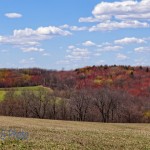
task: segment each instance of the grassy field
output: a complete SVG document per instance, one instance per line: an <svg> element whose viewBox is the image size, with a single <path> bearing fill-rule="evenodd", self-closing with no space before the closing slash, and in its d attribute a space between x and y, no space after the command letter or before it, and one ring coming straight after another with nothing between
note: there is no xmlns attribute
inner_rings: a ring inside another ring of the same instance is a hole
<svg viewBox="0 0 150 150"><path fill-rule="evenodd" d="M0 90L0 101L3 101L6 93L6 91L2 90Z"/></svg>
<svg viewBox="0 0 150 150"><path fill-rule="evenodd" d="M43 88L47 90L49 90L53 91L49 88L48 88L41 86L31 86L29 87L21 87L7 88L0 88L0 101L3 101L5 96L6 92L10 90L14 90L16 95L18 95L23 91L27 90L32 91L38 91L39 89L43 89Z"/></svg>
<svg viewBox="0 0 150 150"><path fill-rule="evenodd" d="M27 140L18 140L14 138L7 136L4 140L0 140L0 149L5 150L63 150L150 150L150 124L109 124L99 123L81 122L61 121L51 120L29 119L25 118L5 117L1 116L0 119L0 138L2 134L2 129L7 131L10 129L14 129L17 131L22 131L26 132L30 135Z"/></svg>

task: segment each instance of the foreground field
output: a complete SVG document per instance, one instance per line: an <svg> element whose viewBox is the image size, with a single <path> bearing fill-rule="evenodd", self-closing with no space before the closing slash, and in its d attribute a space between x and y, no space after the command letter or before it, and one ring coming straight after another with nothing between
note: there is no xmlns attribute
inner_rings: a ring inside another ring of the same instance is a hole
<svg viewBox="0 0 150 150"><path fill-rule="evenodd" d="M30 119L24 118L6 117L0 116L0 131L1 129L0 135L2 138L2 130L8 131L10 129L27 132L29 136L27 140L18 140L15 138L9 138L9 136L3 140L1 138L0 143L0 149L5 150L21 150L25 149L30 150L73 150L119 150L150 150L150 124L108 124L100 123L78 122L62 121L50 120Z"/></svg>

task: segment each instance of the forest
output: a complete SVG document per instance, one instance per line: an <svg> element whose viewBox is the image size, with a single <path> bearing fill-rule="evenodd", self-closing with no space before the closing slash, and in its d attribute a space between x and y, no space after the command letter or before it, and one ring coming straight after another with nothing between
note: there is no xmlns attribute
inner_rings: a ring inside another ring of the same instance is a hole
<svg viewBox="0 0 150 150"><path fill-rule="evenodd" d="M19 69L0 69L0 115L7 116L12 116L34 118L46 119L69 120L103 122L132 123L143 122L143 123L147 122L150 123L150 67L146 66L119 66L115 65L109 66L106 65L102 66L89 66L82 68L78 68L74 70L65 71L65 70L58 71L54 70L49 70L37 68Z"/></svg>

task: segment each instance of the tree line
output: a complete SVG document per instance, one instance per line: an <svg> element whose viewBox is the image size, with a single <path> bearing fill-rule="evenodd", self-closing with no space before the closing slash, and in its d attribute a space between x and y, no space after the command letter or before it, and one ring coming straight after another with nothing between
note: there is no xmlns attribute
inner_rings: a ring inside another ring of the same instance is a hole
<svg viewBox="0 0 150 150"><path fill-rule="evenodd" d="M22 117L28 117L46 119L74 120L75 121L85 121L108 122L127 123L136 122L150 122L150 97L137 97L130 94L122 90L114 90L108 87L103 87L99 88L89 88L75 89L69 88L65 91L55 90L53 92L47 89L42 88L36 91L28 90L24 90L17 96L15 90L11 90L7 91L5 95L5 99L0 103L0 115Z"/></svg>

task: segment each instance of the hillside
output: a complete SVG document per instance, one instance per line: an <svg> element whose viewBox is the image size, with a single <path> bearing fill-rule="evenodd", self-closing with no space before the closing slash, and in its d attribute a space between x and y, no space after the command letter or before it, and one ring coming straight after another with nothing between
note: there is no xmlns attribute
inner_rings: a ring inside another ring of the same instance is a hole
<svg viewBox="0 0 150 150"><path fill-rule="evenodd" d="M137 123L142 122L150 122L150 68L148 67L136 66L138 67L124 66L108 66L96 66L80 68L75 70L66 71L62 70L62 71L47 70L35 68L31 69L1 69L0 72L0 114L6 116L29 117L45 119L51 119L72 120L85 121L108 122L118 122L122 123L135 122Z"/></svg>
<svg viewBox="0 0 150 150"><path fill-rule="evenodd" d="M11 150L13 149L18 150L22 149L23 150L43 150L47 149L58 150L62 149L71 150L69 149L75 150L80 149L85 150L89 149L116 150L126 149L131 150L146 150L150 149L150 144L149 140L150 134L150 128L149 124L105 124L101 123L79 122L61 121L51 120L47 120L33 119L9 117L4 117L0 116L0 130L5 130L6 136L3 136L4 140L0 140L0 149L7 150ZM17 133L22 131L27 134L26 139L18 140L20 136L17 136ZM15 131L16 134L10 136L6 134L11 130Z"/></svg>
<svg viewBox="0 0 150 150"><path fill-rule="evenodd" d="M117 66L113 65L115 66L99 66L87 67L69 71L61 71L47 70L35 68L31 69L0 69L0 88L13 87L33 86L37 86L41 85L52 88L53 89L58 89L63 90L67 88L68 88L97 87L108 86L114 89L122 89L129 92L130 93L137 96L149 96L150 92L150 68L148 67L144 67L140 66L136 67L126 66Z"/></svg>

